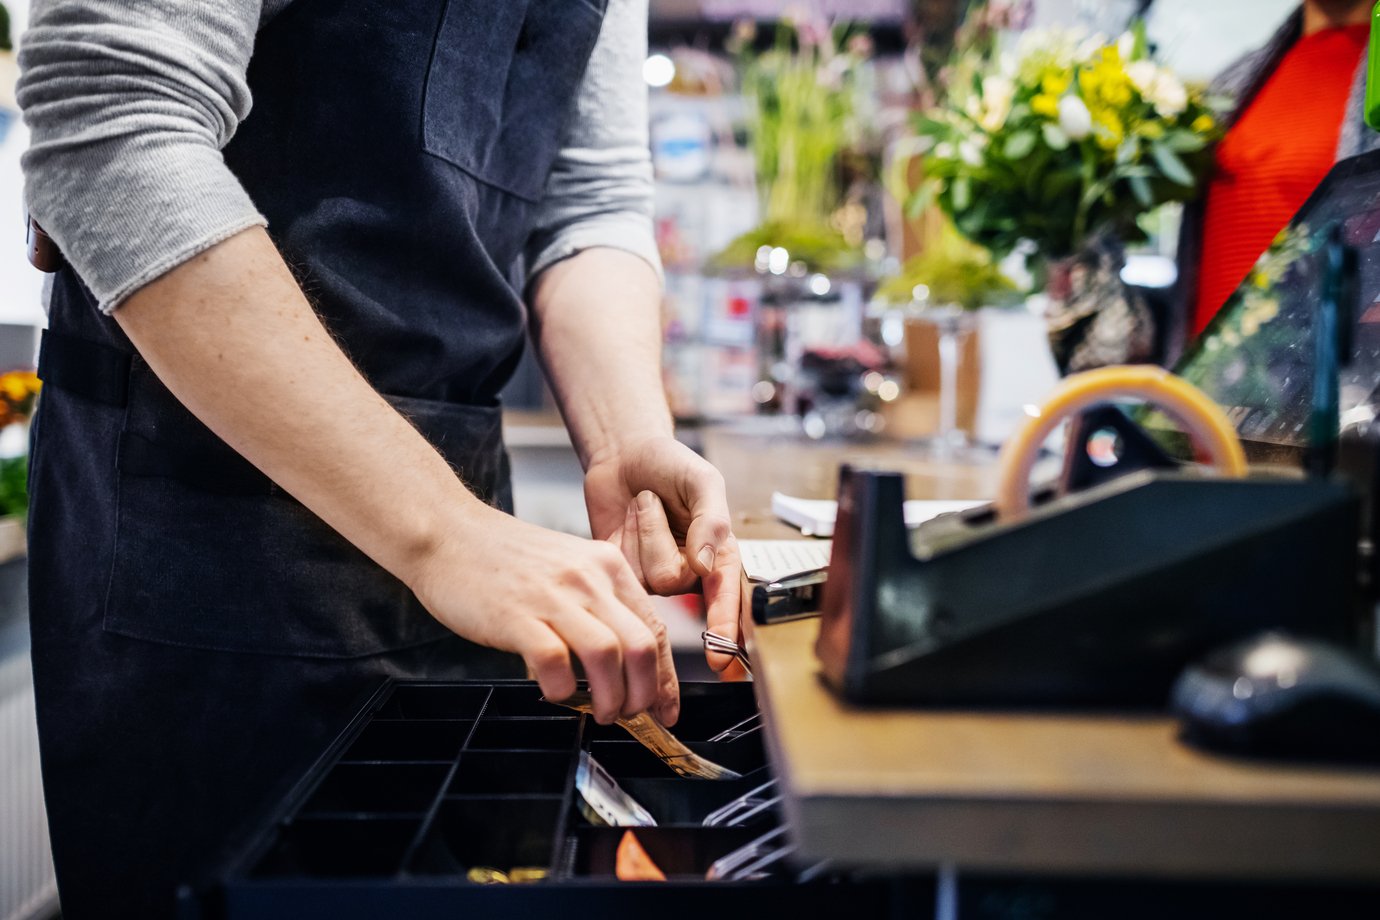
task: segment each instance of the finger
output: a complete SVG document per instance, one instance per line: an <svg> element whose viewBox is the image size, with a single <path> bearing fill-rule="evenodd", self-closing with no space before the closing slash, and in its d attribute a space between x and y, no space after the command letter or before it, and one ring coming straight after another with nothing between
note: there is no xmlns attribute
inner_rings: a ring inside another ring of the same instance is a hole
<svg viewBox="0 0 1380 920"><path fill-rule="evenodd" d="M664 507L659 497L650 491L642 491L636 497L632 506L634 510L632 521L635 528L639 562L634 568L641 573L641 580L651 591L664 596L687 593L694 590L698 577L686 562L686 558L673 533Z"/></svg>
<svg viewBox="0 0 1380 920"><path fill-rule="evenodd" d="M723 671L719 672L720 680L724 682L739 682L747 680L751 675L739 660L734 659L730 663Z"/></svg>
<svg viewBox="0 0 1380 920"><path fill-rule="evenodd" d="M741 561L738 554L736 539L730 535L723 545L715 564L712 574L703 580L707 623L708 629L741 644L741 632L739 628L739 619L741 611ZM721 672L734 660L732 656L706 650L706 659L712 669Z"/></svg>
<svg viewBox="0 0 1380 920"><path fill-rule="evenodd" d="M625 570L630 596L627 602L612 592L592 609L601 622L615 634L621 646L622 670L625 692L621 713L625 717L632 717L650 708L658 701L658 640L643 615L635 612L631 604L650 604L640 586L632 583L631 570Z"/></svg>
<svg viewBox="0 0 1380 920"><path fill-rule="evenodd" d="M637 508L635 499L628 503L626 511L624 524L618 533L620 547L624 558L632 569L634 576L640 584L646 585L646 579L641 565L640 558Z"/></svg>
<svg viewBox="0 0 1380 920"><path fill-rule="evenodd" d="M731 535L731 523L723 478L714 468L705 464L703 468L689 479L689 493L686 497L691 519L686 534L686 552L692 567L702 578L712 572L727 541Z"/></svg>
<svg viewBox="0 0 1380 920"><path fill-rule="evenodd" d="M663 725L670 726L675 724L678 719L680 706L679 687L666 625L655 611L650 599L631 578L631 572L615 582L615 591L624 604L641 618L653 636L656 650L655 663L656 690L652 713Z"/></svg>
<svg viewBox="0 0 1380 920"><path fill-rule="evenodd" d="M582 664L592 697L595 719L601 724L612 724L621 713L626 693L620 644L614 632L587 609L577 608L553 617L549 624L566 644Z"/></svg>
<svg viewBox="0 0 1380 920"><path fill-rule="evenodd" d="M544 622L534 619L523 619L512 649L522 656L531 676L537 680L544 696L553 701L565 700L577 690L577 682L566 643Z"/></svg>

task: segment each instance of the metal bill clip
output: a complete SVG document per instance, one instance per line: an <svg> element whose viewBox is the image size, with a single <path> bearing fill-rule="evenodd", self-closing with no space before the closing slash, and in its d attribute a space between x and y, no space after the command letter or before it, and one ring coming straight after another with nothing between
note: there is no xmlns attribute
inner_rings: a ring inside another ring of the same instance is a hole
<svg viewBox="0 0 1380 920"><path fill-rule="evenodd" d="M730 655L738 661L749 674L751 674L751 665L747 654L744 648L732 640L711 631L705 630L701 637L707 651Z"/></svg>

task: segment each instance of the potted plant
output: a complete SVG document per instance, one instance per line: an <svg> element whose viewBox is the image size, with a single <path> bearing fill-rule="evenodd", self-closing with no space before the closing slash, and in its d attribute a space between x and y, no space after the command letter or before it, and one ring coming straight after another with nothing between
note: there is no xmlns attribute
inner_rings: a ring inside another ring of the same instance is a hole
<svg viewBox="0 0 1380 920"><path fill-rule="evenodd" d="M1220 137L1219 103L1188 86L1152 58L1143 28L1139 26L1115 40L1069 28L1024 32L1012 52L971 61L960 53L953 72L964 75L950 86L945 99L916 119L924 178L911 202L914 209L936 204L967 238L1003 256L1023 243L1035 249L1035 275L1050 300L1047 315L1057 359L1066 371L1110 362L1106 359L1137 360L1148 356L1152 333L1142 307L1128 300L1119 277L1123 243L1145 239L1140 219L1160 206L1193 198L1211 164L1210 145ZM1115 332L1114 341L1107 342L1106 330L1090 332L1096 322Z"/></svg>
<svg viewBox="0 0 1380 920"><path fill-rule="evenodd" d="M763 262L774 249L790 254L784 268L796 267L796 272L835 272L854 267L860 262L861 239L851 239L838 215L845 199L840 179L844 158L859 136L855 108L857 72L871 50L867 35L850 35L846 27L832 28L820 19L783 17L771 48L756 55L750 49L756 31L748 24L734 31L741 67L742 90L748 107L747 132L754 159L761 214L759 226L737 238L710 261L715 268L757 268L765 273L784 274Z"/></svg>

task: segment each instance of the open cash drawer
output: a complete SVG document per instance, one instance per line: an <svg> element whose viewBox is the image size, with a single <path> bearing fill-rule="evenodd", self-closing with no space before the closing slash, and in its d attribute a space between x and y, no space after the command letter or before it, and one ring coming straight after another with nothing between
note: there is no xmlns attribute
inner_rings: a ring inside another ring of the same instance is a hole
<svg viewBox="0 0 1380 920"><path fill-rule="evenodd" d="M919 916L934 908L933 880L861 879L780 860L751 881L706 881L710 865L780 827L776 808L741 808L742 818L707 827L704 819L772 778L759 732L731 731L757 712L750 684L682 684L682 715L674 733L698 753L744 775L737 781L680 779L618 726L600 726L588 717L542 701L536 683L520 682L386 682L237 857L218 874L210 890L185 897L185 916L231 920L313 917L501 918L646 916L653 917L768 917L771 911L798 910L802 915ZM666 882L623 882L614 875L615 852L624 830L593 825L580 813L574 775L583 748L656 818L658 826L634 831L641 845L669 878ZM481 884L468 880L474 868L542 870L546 878L522 883Z"/></svg>

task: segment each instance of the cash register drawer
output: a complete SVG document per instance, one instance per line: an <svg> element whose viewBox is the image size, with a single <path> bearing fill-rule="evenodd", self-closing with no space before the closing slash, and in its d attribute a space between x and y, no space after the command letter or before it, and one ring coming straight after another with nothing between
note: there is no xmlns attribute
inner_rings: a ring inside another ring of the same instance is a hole
<svg viewBox="0 0 1380 920"><path fill-rule="evenodd" d="M922 916L934 908L934 880L864 879L786 863L756 881L706 881L708 866L771 830L782 818L772 809L759 810L733 826L703 826L705 816L772 778L759 732L711 741L757 712L750 684L684 684L677 736L699 753L744 775L742 779L722 782L678 778L618 726L598 726L591 718L542 701L532 682L388 682L370 701L242 851L204 889L184 896L184 916L236 920L309 917L512 918L705 917L766 917L774 911L799 911L801 916ZM621 882L614 875L615 850L624 830L593 825L580 814L574 784L578 754L584 748L656 818L658 826L634 831L640 843L668 877L667 882ZM541 881L483 885L467 879L473 867L543 869Z"/></svg>

